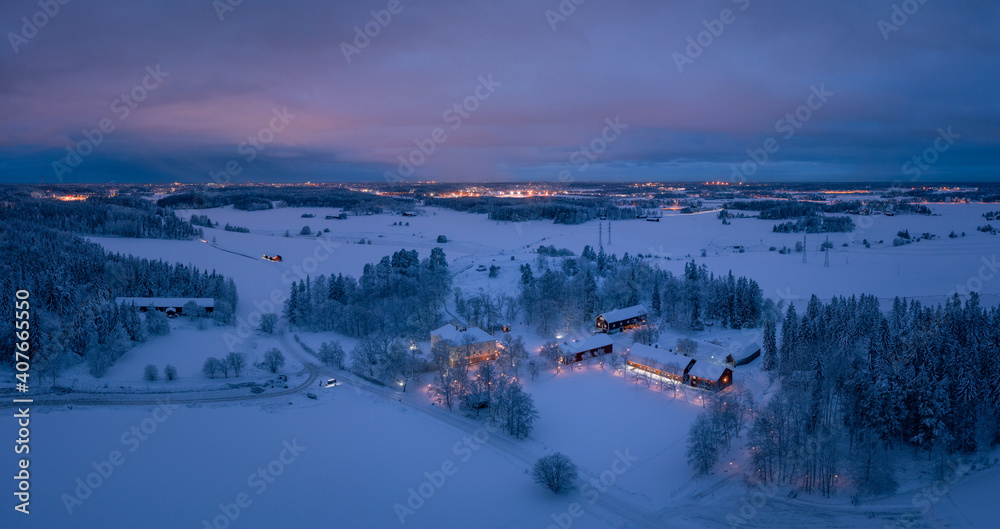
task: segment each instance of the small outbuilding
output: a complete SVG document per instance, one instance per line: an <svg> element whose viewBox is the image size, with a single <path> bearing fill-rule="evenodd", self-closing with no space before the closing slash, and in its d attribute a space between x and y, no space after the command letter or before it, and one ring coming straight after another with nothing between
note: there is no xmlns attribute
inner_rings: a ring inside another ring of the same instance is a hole
<svg viewBox="0 0 1000 529"><path fill-rule="evenodd" d="M647 309L642 305L637 305L612 311L599 315L596 319L596 327L598 331L606 333L612 333L630 329L645 324L647 320Z"/></svg>
<svg viewBox="0 0 1000 529"><path fill-rule="evenodd" d="M727 355L726 360L726 364L730 367L734 367L746 365L751 363L761 355L761 346L755 343L751 343L738 352Z"/></svg>

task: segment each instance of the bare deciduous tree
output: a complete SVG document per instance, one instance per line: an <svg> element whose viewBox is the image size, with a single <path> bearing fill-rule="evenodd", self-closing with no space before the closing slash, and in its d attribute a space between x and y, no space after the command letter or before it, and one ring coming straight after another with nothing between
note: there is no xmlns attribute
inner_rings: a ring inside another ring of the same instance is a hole
<svg viewBox="0 0 1000 529"><path fill-rule="evenodd" d="M565 455L557 452L551 455L542 457L537 460L533 467L532 475L535 482L547 488L557 494L574 490L578 476L577 466Z"/></svg>

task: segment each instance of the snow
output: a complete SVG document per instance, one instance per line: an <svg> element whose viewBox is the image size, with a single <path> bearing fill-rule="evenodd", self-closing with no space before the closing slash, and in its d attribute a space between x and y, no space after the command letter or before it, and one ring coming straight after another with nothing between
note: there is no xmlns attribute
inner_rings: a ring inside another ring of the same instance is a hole
<svg viewBox="0 0 1000 529"><path fill-rule="evenodd" d="M432 335L438 339L447 340L457 344L462 344L467 337L472 339L472 344L486 343L495 341L497 339L478 327L472 327L462 330L453 325L448 324L441 327L431 332Z"/></svg>
<svg viewBox="0 0 1000 529"><path fill-rule="evenodd" d="M634 343L629 350L629 360L650 367L658 369L662 371L681 375L694 360L682 355L639 343Z"/></svg>
<svg viewBox="0 0 1000 529"><path fill-rule="evenodd" d="M598 334L592 336L563 343L559 345L564 354L569 355L575 354L588 351L599 348L605 347L609 345L613 345L613 341L607 334Z"/></svg>
<svg viewBox="0 0 1000 529"><path fill-rule="evenodd" d="M387 398L346 385L314 389L316 402L300 394L239 404L193 404L180 406L132 453L122 441L123 433L153 416L153 408L142 405L53 407L33 409L33 515L16 519L9 508L0 513L0 527L201 527L244 491L253 501L230 527L330 526L393 527L400 523L393 508L450 460L458 469L406 521L406 527L468 527L548 527L576 501L586 514L572 521L572 528L641 526L627 513L655 513L639 519L682 527L724 527L749 494L736 457L714 476L694 478L683 454L689 426L703 409L705 391L673 385L661 390L590 364L545 369L536 380L523 380L541 415L531 439L515 442L495 433L465 461L454 446L469 439L477 424L432 405L423 387ZM256 363L270 347L285 347L279 338L250 330L261 313L278 312L292 282L311 274L360 274L364 266L402 248L417 249L424 258L438 245L446 251L456 284L464 292L516 292L520 264L535 263L539 244L580 252L584 245L598 246L598 222L567 226L544 221L500 223L481 216L425 207L417 217L377 215L325 220L339 208L288 208L244 213L229 207L178 212L183 216L207 214L214 222L248 227L250 234L206 228L203 242L90 237L109 250L215 270L233 278L239 290L238 327L198 327L182 317L171 321L172 332L131 349L103 378L95 381L81 364L61 377L61 385L118 391L215 390L233 382L270 380L274 375L250 366L240 378L208 380L199 373L207 356L223 357L233 347ZM1000 275L994 265L1000 238L975 231L994 204L932 205L936 216L855 217L856 233L828 235L834 246L828 268L817 248L826 236L808 235L807 264L800 254L781 255L769 247L792 247L803 235L770 232L775 222L737 217L724 226L714 213L664 216L661 222L614 221L613 245L604 231L605 252L637 254L678 275L691 259L719 274L745 275L759 282L768 298L803 303L807 298L872 293L884 300L905 296L936 304L952 292L979 291L984 305L1000 303ZM855 509L844 496L823 500L793 500L777 493L747 527L880 527L909 511L913 487L904 488L898 496ZM638 458L593 505L582 493L554 497L532 482L526 472L535 457L561 450L579 464L585 479L602 476L624 452ZM934 509L954 527L965 528L995 527L991 500L1000 486L1000 472L976 472L953 486ZM692 332L664 328L658 342L671 345L681 336L697 339L696 366L717 367L725 356L760 340L760 329ZM125 462L70 516L59 500L114 450L123 451ZM286 441L307 447L259 496L246 482L249 474L279 457ZM768 378L752 365L736 368L734 377L759 400L770 390ZM181 378L174 382L141 380L145 364L176 366ZM329 333L301 333L302 340L316 350L321 342L338 338L349 352L358 340ZM531 351L554 338L512 321ZM307 379L307 366L286 353L289 387ZM892 239L905 228L914 236L928 231L938 237L893 248ZM631 344L631 333L622 333L609 338L619 351ZM324 231L320 237L297 235L303 224ZM499 277L490 278L476 267L499 265ZM132 505L143 505L140 521L126 514ZM589 336L593 324L572 331L568 335ZM284 262L264 261L262 254L281 254ZM656 348L654 358L670 353ZM1 461L12 469L10 454ZM947 238L951 230L966 237Z"/></svg>
<svg viewBox="0 0 1000 529"><path fill-rule="evenodd" d="M214 298L176 298L140 297L116 297L116 304L134 304L138 307L147 307L151 305L155 307L180 307L189 302L193 302L200 307L214 307Z"/></svg>
<svg viewBox="0 0 1000 529"><path fill-rule="evenodd" d="M466 435L388 402L339 386L321 391L317 402L300 395L266 405L182 406L165 415L150 407L35 410L32 452L33 490L32 514L27 518L8 507L0 515L1 527L50 528L54 527L153 528L203 527L203 522L221 514L219 506L235 502L239 493L247 493L252 503L230 523L232 528L299 527L399 527L394 504L406 504L410 488L417 489L449 461L457 468L414 514L405 517L405 527L441 527L442 519L459 527L547 526L550 514L565 511L566 502L539 489L525 474L525 469L473 440L466 444ZM77 477L84 481L116 449L125 460L70 515L60 499L63 494L74 495ZM279 471L265 487L247 481L260 467ZM136 445L128 430L145 421L156 428ZM589 516L578 520L574 527L594 528L602 526ZM285 452L287 442L305 448L296 458ZM149 422L155 416L166 417L162 423Z"/></svg>
<svg viewBox="0 0 1000 529"><path fill-rule="evenodd" d="M696 361L689 371L688 373L690 376L700 378L705 380L718 381L722 376L727 368L726 366L703 361Z"/></svg>
<svg viewBox="0 0 1000 529"><path fill-rule="evenodd" d="M627 320L641 316L645 316L647 312L644 306L640 305L619 309L604 313L600 315L602 317L609 323L617 322Z"/></svg>

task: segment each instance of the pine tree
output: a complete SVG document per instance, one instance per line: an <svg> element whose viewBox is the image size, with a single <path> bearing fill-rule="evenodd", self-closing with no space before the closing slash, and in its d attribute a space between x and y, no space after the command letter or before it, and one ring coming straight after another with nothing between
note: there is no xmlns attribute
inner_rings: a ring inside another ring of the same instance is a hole
<svg viewBox="0 0 1000 529"><path fill-rule="evenodd" d="M763 350L762 369L766 371L774 371L778 366L778 354L776 342L776 323L769 319L765 324L763 340Z"/></svg>
<svg viewBox="0 0 1000 529"><path fill-rule="evenodd" d="M660 317L662 313L662 307L660 293L660 285L659 274L655 274L651 304L651 308L654 316Z"/></svg>
<svg viewBox="0 0 1000 529"><path fill-rule="evenodd" d="M788 373L798 368L797 363L797 337L798 319L794 308L794 304L789 304L781 329L782 337L779 351L780 355L779 365L783 373Z"/></svg>

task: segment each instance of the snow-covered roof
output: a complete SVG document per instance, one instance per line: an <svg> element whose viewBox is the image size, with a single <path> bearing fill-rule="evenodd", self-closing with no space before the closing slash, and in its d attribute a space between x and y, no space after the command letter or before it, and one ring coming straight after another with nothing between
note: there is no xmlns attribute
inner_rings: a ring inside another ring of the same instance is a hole
<svg viewBox="0 0 1000 529"><path fill-rule="evenodd" d="M694 365L689 371L689 375L695 377L707 380L718 381L722 376L727 367L723 365L715 364L704 361L696 361Z"/></svg>
<svg viewBox="0 0 1000 529"><path fill-rule="evenodd" d="M613 322L626 320L640 316L646 315L647 311L643 305L635 305L635 306L614 310L600 315L608 322Z"/></svg>
<svg viewBox="0 0 1000 529"><path fill-rule="evenodd" d="M145 307L151 305L155 307L181 307L189 302L193 302L202 308L214 307L214 298L175 298L153 297L116 297L116 304L134 304L138 307Z"/></svg>
<svg viewBox="0 0 1000 529"><path fill-rule="evenodd" d="M751 343L738 352L731 353L735 360L744 359L761 350L761 346L756 343Z"/></svg>
<svg viewBox="0 0 1000 529"><path fill-rule="evenodd" d="M563 354L574 354L608 346L614 343L607 334L598 334L578 340L559 344L559 347Z"/></svg>
<svg viewBox="0 0 1000 529"><path fill-rule="evenodd" d="M477 327L470 327L464 331L460 330L453 325L449 324L441 327L431 332L432 336L453 342L457 345L461 345L467 336L471 336L474 340L473 344L495 341L496 339L483 330Z"/></svg>
<svg viewBox="0 0 1000 529"><path fill-rule="evenodd" d="M692 363L692 359L688 357L659 348L639 343L634 343L629 349L629 360L662 371L678 374L682 374L687 366Z"/></svg>

